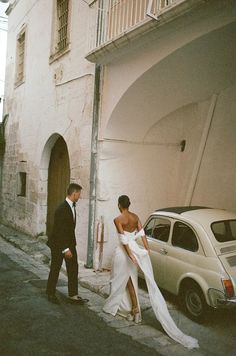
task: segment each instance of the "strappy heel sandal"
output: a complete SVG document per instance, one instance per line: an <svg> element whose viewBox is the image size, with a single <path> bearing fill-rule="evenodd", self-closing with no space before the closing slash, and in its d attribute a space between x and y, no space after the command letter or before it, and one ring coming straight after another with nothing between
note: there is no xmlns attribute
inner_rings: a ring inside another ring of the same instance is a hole
<svg viewBox="0 0 236 356"><path fill-rule="evenodd" d="M127 315L126 319L129 321L133 321L137 324L141 322L141 315L138 307L135 307L134 309L133 307L131 313Z"/></svg>
<svg viewBox="0 0 236 356"><path fill-rule="evenodd" d="M132 313L134 318L134 322L137 324L141 322L141 316L140 311L138 307L132 309Z"/></svg>
<svg viewBox="0 0 236 356"><path fill-rule="evenodd" d="M126 317L127 320L130 321L134 321L134 315L131 313L129 313Z"/></svg>

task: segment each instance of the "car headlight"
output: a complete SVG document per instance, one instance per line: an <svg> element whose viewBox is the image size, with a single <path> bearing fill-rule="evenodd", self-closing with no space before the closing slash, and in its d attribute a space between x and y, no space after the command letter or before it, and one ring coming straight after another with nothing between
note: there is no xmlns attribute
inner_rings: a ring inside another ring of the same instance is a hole
<svg viewBox="0 0 236 356"><path fill-rule="evenodd" d="M218 306L218 302L221 301L225 301L226 299L225 294L223 292L213 288L210 288L208 291L208 295L210 303L211 306L215 308Z"/></svg>

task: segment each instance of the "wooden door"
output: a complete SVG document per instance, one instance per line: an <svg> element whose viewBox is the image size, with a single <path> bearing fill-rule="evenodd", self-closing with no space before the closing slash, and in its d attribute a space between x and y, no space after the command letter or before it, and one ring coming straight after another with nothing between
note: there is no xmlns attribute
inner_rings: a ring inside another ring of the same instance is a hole
<svg viewBox="0 0 236 356"><path fill-rule="evenodd" d="M47 217L47 233L48 237L52 230L53 222L55 210L60 203L65 199L66 195L66 191L70 181L70 168L69 157L67 147L64 140L61 136L56 142L51 152L48 175L48 196L47 200L48 204Z"/></svg>

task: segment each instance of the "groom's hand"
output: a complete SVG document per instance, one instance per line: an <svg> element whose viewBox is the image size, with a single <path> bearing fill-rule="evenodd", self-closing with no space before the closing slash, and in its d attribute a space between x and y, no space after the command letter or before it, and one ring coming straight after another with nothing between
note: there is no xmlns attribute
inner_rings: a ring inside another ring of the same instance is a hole
<svg viewBox="0 0 236 356"><path fill-rule="evenodd" d="M69 250L65 252L64 255L66 259L68 259L72 258L72 254L70 250Z"/></svg>

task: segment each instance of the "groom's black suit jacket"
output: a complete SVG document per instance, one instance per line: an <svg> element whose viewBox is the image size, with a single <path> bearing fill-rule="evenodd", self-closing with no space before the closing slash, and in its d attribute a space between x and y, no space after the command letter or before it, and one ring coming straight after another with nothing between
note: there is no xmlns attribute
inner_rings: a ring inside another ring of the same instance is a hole
<svg viewBox="0 0 236 356"><path fill-rule="evenodd" d="M51 248L57 248L62 251L67 248L73 249L76 244L75 231L75 224L72 211L69 205L66 200L55 210L53 229L52 234L49 236L48 245Z"/></svg>

